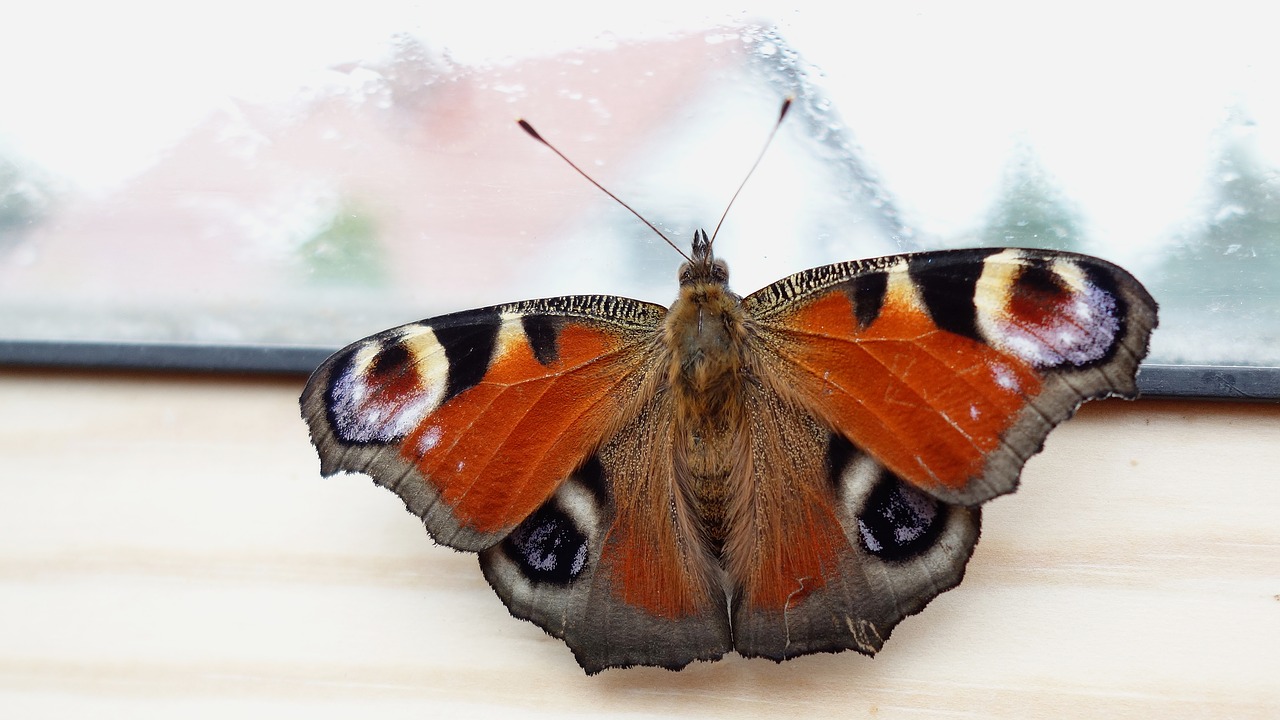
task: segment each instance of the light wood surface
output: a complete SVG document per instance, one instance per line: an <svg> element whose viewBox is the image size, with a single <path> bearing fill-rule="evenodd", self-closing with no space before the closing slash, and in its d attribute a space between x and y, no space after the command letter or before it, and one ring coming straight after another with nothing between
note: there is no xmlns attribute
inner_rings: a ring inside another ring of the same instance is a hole
<svg viewBox="0 0 1280 720"><path fill-rule="evenodd" d="M1051 436L1045 452L1027 464L1021 491L988 504L982 537L964 583L900 626L879 657L823 654L780 664L736 657L674 673L658 669L613 670L586 678L561 643L509 615L484 582L474 557L435 546L397 498L358 475L322 480L296 406L301 380L7 371L0 375L0 718L69 717L350 717L675 716L1231 718L1280 718L1280 406L1147 401L1093 403Z"/></svg>

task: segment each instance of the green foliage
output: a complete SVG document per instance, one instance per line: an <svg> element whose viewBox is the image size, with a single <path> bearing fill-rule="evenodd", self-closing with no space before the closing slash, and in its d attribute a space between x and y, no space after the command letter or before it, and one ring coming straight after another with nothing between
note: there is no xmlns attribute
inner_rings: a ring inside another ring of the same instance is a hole
<svg viewBox="0 0 1280 720"><path fill-rule="evenodd" d="M1237 112L1222 131L1220 144L1211 174L1207 196L1208 200L1201 219L1180 237L1175 248L1168 253L1159 279L1164 303L1192 308L1222 307L1262 296L1264 308L1280 309L1280 174L1261 160L1255 146L1254 127Z"/></svg>
<svg viewBox="0 0 1280 720"><path fill-rule="evenodd" d="M33 171L6 158L0 156L0 250L13 244L25 233L47 216L51 205L51 197L46 185Z"/></svg>
<svg viewBox="0 0 1280 720"><path fill-rule="evenodd" d="M333 215L328 224L301 245L300 251L306 263L309 279L321 285L376 286L383 284L388 278L386 253L377 238L377 227L372 215L359 209L350 203L344 203Z"/></svg>
<svg viewBox="0 0 1280 720"><path fill-rule="evenodd" d="M980 243L993 246L1036 247L1080 251L1084 241L1079 211L1064 194L1044 168L1030 146L1024 143L1017 146L1006 167L1000 194L990 210L979 236Z"/></svg>

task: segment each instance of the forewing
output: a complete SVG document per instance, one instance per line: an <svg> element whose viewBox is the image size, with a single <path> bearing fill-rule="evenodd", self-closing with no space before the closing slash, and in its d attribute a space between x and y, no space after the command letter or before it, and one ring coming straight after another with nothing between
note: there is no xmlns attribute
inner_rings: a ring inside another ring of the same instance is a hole
<svg viewBox="0 0 1280 720"><path fill-rule="evenodd" d="M608 296L577 296L505 305L448 315L398 327L352 344L326 360L311 376L300 402L326 476L341 471L362 472L398 494L438 542L467 551L491 547L548 501L559 486L644 405L643 386L655 362L654 338L666 310L660 306Z"/></svg>
<svg viewBox="0 0 1280 720"><path fill-rule="evenodd" d="M1098 258L1044 250L993 249L923 253L827 266L791 276L744 299L744 305L755 326L755 347L767 381L904 481L944 501L973 505L1014 489L1024 461L1041 449L1047 433L1086 400L1114 395L1130 398L1136 395L1135 375L1156 322L1156 304L1142 286L1125 271Z"/></svg>

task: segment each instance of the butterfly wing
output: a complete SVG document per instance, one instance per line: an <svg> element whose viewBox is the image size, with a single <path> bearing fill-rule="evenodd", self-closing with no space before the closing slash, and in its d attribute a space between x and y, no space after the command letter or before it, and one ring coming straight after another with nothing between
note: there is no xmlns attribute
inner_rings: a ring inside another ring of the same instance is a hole
<svg viewBox="0 0 1280 720"><path fill-rule="evenodd" d="M1114 395L1136 397L1136 371L1156 322L1156 304L1143 287L1124 270L1094 257L1045 250L981 249L904 255L816 268L782 280L743 300L757 327L759 356L775 386L905 481L944 501L972 505L1013 490L1025 460L1041 450L1047 433L1086 400Z"/></svg>
<svg viewBox="0 0 1280 720"><path fill-rule="evenodd" d="M1007 249L927 253L821 267L787 278L743 300L753 325L759 387L750 391L754 497L743 503L739 540L729 545L735 647L740 653L782 659L806 653L851 648L873 655L899 621L959 582L979 533L979 503L1014 489L1025 460L1041 449L1047 433L1088 398L1136 395L1134 377L1156 321L1156 304L1130 274L1102 260L1065 253Z"/></svg>
<svg viewBox="0 0 1280 720"><path fill-rule="evenodd" d="M732 648L727 603L716 561L708 555L684 498L677 492L672 450L673 412L669 394L659 393L625 426L608 440L589 464L558 490L555 496L502 542L481 554L483 573L515 616L530 620L571 647L579 663L590 675L611 666L652 665L678 670L694 660L716 660Z"/></svg>
<svg viewBox="0 0 1280 720"><path fill-rule="evenodd" d="M876 461L766 385L749 391L752 495L737 505L733 536L726 549L733 592L733 639L739 654L782 660L810 653L854 649L870 655L879 650L899 620L920 610L935 596L959 583L979 535L980 508L944 503L901 481Z"/></svg>
<svg viewBox="0 0 1280 720"><path fill-rule="evenodd" d="M650 343L666 312L661 306L607 296L579 296L519 303L457 313L398 327L352 344L326 360L311 377L301 399L303 418L308 422L324 476L343 471L365 473L400 496L437 542L463 550L480 551L496 544L545 503L642 404L643 383L655 358Z"/></svg>
<svg viewBox="0 0 1280 720"><path fill-rule="evenodd" d="M731 648L726 600L681 497L674 490L672 410L668 394L658 392L659 332L666 308L619 297L582 296L519 303L443 316L395 328L358 342L334 354L313 375L300 401L326 476L341 471L363 472L399 495L437 541L459 549L480 552L484 574L513 615L531 621L567 643L587 672L635 664L681 667L695 659L717 659Z"/></svg>

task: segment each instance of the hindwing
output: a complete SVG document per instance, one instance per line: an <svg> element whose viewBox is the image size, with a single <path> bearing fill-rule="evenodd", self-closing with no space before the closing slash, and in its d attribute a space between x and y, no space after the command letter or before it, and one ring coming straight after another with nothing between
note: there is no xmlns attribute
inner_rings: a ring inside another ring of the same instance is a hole
<svg viewBox="0 0 1280 720"><path fill-rule="evenodd" d="M610 666L654 665L678 669L695 660L715 660L733 648L722 572L702 542L696 519L678 491L672 452L673 412L669 394L658 392L635 417L608 440L584 470L559 488L554 496L501 543L481 554L481 565L488 580L514 616L529 620L568 644L581 666L591 675Z"/></svg>

